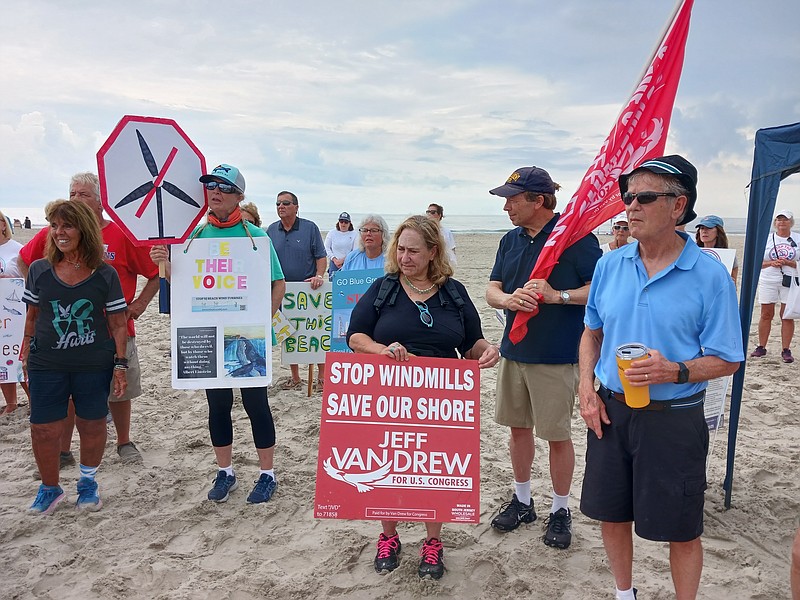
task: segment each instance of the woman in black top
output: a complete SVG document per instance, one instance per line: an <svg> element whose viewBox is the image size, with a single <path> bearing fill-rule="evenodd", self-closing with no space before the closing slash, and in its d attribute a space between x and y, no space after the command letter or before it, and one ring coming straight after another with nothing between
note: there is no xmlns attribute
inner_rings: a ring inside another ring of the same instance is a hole
<svg viewBox="0 0 800 600"><path fill-rule="evenodd" d="M104 251L99 223L91 209L79 200L69 201L61 200L48 204L47 219L50 225L44 258L33 262L28 273L23 300L28 306L20 357L29 377L32 447L42 482L30 512L49 515L66 496L59 484L59 463L60 443L70 399L74 402L77 428L80 436L80 478L77 484L77 509L97 511L102 505L95 476L105 448L109 388L119 398L126 390L127 307L117 272L104 262Z"/></svg>
<svg viewBox="0 0 800 600"><path fill-rule="evenodd" d="M412 216L402 223L393 236L386 254L386 276L375 281L353 310L347 336L349 346L356 352L383 355L405 362L409 356L452 358L462 357L477 360L480 368L492 367L499 359L499 349L483 338L479 316L463 285L451 278L453 271L446 256L444 240L437 222L422 216ZM440 539L442 523L426 522L427 536L421 550L419 576L437 579L444 573L443 549ZM398 556L401 546L395 521L382 521L383 530L377 544L378 550L374 563L377 572L393 571L399 564ZM397 281L379 311L373 306L385 279Z"/></svg>

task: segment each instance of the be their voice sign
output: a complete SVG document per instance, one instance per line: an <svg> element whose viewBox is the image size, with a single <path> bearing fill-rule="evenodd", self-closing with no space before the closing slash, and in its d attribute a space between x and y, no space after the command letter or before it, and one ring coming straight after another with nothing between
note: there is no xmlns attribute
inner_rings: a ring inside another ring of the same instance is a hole
<svg viewBox="0 0 800 600"><path fill-rule="evenodd" d="M413 520L447 522L479 522L480 489L480 382L477 361L450 359L416 358L400 363L386 357L358 354L328 354L326 365L327 377L322 407L315 507L316 518Z"/></svg>

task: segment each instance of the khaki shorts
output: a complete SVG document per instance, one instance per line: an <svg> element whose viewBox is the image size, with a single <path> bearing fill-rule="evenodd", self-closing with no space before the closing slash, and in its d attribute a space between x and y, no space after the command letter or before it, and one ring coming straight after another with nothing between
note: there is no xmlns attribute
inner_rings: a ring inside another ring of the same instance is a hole
<svg viewBox="0 0 800 600"><path fill-rule="evenodd" d="M535 429L536 436L546 441L563 441L571 439L571 422L577 389L578 377L578 364L527 364L501 358L498 369L496 392L495 420L498 424L518 428Z"/></svg>
<svg viewBox="0 0 800 600"><path fill-rule="evenodd" d="M108 402L118 402L130 400L139 396L142 394L141 381L141 373L135 337L128 337L126 348L126 356L128 359L128 368L126 372L127 386L125 394L119 398L113 395L113 387L109 395Z"/></svg>

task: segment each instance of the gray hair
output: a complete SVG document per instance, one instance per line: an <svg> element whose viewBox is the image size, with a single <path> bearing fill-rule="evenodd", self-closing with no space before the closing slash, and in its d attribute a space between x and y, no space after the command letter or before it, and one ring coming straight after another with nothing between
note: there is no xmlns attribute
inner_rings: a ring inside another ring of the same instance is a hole
<svg viewBox="0 0 800 600"><path fill-rule="evenodd" d="M98 176L91 172L81 172L73 175L70 181L70 189L73 184L83 184L91 186L95 196L95 197L99 203L101 201L100 186Z"/></svg>
<svg viewBox="0 0 800 600"><path fill-rule="evenodd" d="M372 214L367 214L362 220L359 225L359 229L371 223L380 227L382 234L382 245L381 254L385 253L389 242L390 235L386 221L379 215ZM363 240L359 234L358 242L359 250L364 251Z"/></svg>
<svg viewBox="0 0 800 600"><path fill-rule="evenodd" d="M677 177L670 175L658 173L642 169L644 170L636 171L627 179L628 186L640 176L647 175L654 177L663 182L666 188L666 193L675 194L676 197L668 197L668 201L675 203L678 196L685 196L687 199L687 203L683 213L678 218L676 223L680 223L690 209L690 205L689 201L690 195L689 191Z"/></svg>

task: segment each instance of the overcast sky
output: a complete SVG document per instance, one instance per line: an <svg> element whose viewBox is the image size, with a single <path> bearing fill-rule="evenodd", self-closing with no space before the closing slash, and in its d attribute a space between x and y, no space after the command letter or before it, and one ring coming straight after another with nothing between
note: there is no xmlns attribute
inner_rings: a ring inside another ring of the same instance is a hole
<svg viewBox="0 0 800 600"><path fill-rule="evenodd" d="M194 0L66 1L25 0L5 14L0 59L5 86L0 101L0 167L4 182L0 206L14 217L39 218L44 203L67 194L68 180L75 171L96 170L96 152L124 114L174 118L205 155L209 168L223 161L238 166L247 179L247 194L271 220L276 192L287 188L299 195L302 211L402 214L421 211L430 202L442 203L450 214L502 214L502 202L486 193L518 167L533 164L547 169L563 187L559 195L561 208L573 193L638 79L675 5L672 0L383 1L267 0L208 2ZM698 213L745 217L755 130L800 121L800 2L796 0L696 0L666 152L685 154L700 170ZM800 174L785 181L777 203L800 213Z"/></svg>

